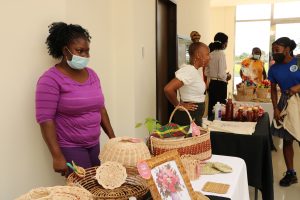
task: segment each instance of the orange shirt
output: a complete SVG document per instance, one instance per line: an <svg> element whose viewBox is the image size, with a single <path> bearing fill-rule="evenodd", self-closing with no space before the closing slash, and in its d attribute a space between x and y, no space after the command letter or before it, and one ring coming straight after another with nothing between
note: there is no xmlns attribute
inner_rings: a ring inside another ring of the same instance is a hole
<svg viewBox="0 0 300 200"><path fill-rule="evenodd" d="M260 83L263 79L264 62L263 62L260 60L256 60L249 58L247 58L243 60L241 64L242 64L242 78L243 80L247 79L251 80L255 83Z"/></svg>

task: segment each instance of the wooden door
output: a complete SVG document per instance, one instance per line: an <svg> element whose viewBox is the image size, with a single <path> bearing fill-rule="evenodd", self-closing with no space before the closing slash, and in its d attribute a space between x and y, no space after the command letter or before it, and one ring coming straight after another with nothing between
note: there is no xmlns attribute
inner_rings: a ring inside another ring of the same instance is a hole
<svg viewBox="0 0 300 200"><path fill-rule="evenodd" d="M170 114L174 108L172 104L168 101L164 93L164 87L170 80L174 78L174 74L176 70L177 64L177 17L176 4L169 0L157 0L156 13L156 60L156 87L157 105L157 119L163 124L167 124Z"/></svg>

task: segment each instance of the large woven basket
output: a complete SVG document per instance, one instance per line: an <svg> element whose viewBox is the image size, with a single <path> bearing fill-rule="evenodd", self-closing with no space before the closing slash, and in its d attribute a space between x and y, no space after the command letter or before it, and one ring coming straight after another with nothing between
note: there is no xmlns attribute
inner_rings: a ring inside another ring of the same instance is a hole
<svg viewBox="0 0 300 200"><path fill-rule="evenodd" d="M134 142L130 142L130 138L128 137L118 137L116 138L110 139L105 145L103 149L100 153L99 158L101 162L112 161L118 162L122 164L124 166L129 166L136 167L137 162L143 160L145 160L151 158L149 150L145 143L143 141L132 143Z"/></svg>
<svg viewBox="0 0 300 200"><path fill-rule="evenodd" d="M78 177L75 173L70 174L67 180L67 185L77 185L82 187L89 191L93 196L94 200L128 200L132 196L136 197L137 199L142 200L145 195L149 190L147 186L146 182L138 173L136 168L132 167L127 167L126 169L127 173L127 177L125 183L118 188L112 189L105 189L99 184L95 178L96 172L97 167L86 168L86 176L83 178Z"/></svg>
<svg viewBox="0 0 300 200"><path fill-rule="evenodd" d="M267 88L256 88L256 92L257 98L266 99L267 98L269 89Z"/></svg>
<svg viewBox="0 0 300 200"><path fill-rule="evenodd" d="M154 156L159 155L165 152L175 149L179 152L180 155L196 155L199 160L205 160L210 158L212 153L211 150L210 131L199 126L201 134L198 136L189 137L185 138L173 139L162 139L154 137L150 137L150 144L151 152ZM177 110L180 108L186 111L190 119L191 124L192 123L192 119L190 114L185 108L181 107L176 107L172 113L170 117L169 122L170 123L175 112Z"/></svg>

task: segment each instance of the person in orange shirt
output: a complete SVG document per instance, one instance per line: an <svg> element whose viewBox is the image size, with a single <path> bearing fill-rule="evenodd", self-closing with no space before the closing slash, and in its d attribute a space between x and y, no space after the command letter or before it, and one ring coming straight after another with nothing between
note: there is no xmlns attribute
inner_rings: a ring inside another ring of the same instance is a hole
<svg viewBox="0 0 300 200"><path fill-rule="evenodd" d="M242 66L240 72L241 77L243 81L246 80L251 80L256 84L260 83L262 80L266 79L266 72L264 68L264 62L260 60L261 56L261 51L258 47L254 47L252 50L252 56L249 58L244 59L241 64Z"/></svg>

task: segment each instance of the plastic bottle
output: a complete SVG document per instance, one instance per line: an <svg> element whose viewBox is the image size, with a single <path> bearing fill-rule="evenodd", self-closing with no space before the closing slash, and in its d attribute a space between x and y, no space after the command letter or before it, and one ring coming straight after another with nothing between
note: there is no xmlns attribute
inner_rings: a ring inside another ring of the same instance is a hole
<svg viewBox="0 0 300 200"><path fill-rule="evenodd" d="M226 105L225 120L228 121L232 121L233 119L233 112L234 108L233 107L232 96L230 92L229 95Z"/></svg>
<svg viewBox="0 0 300 200"><path fill-rule="evenodd" d="M215 105L215 110L214 108L215 112L215 118L213 119L217 120L221 120L222 115L221 106L220 102L217 102Z"/></svg>

